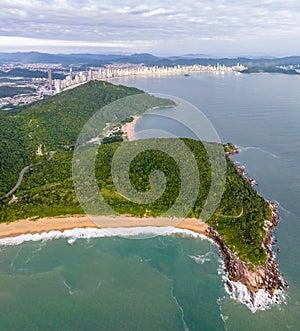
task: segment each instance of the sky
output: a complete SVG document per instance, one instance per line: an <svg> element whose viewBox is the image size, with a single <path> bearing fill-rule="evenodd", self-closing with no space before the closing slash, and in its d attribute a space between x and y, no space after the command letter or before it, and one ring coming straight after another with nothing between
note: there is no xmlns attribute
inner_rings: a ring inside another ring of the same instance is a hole
<svg viewBox="0 0 300 331"><path fill-rule="evenodd" d="M273 56L300 55L300 0L294 0L183 0L179 1L161 0L141 1L129 0L0 0L1 15L0 26L0 52L27 51L39 51L53 53L105 53L115 54L150 53L161 56L191 54L201 54L205 56Z"/></svg>

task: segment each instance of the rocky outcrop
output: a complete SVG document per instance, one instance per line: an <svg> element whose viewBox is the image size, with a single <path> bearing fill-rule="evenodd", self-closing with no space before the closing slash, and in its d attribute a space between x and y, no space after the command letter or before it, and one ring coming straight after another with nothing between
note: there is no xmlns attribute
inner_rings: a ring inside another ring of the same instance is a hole
<svg viewBox="0 0 300 331"><path fill-rule="evenodd" d="M231 146L228 145L230 144L226 144L225 147L225 149L229 149L228 150L226 153L225 151L226 155L232 155L237 154L239 153L239 149L235 146L231 147Z"/></svg>
<svg viewBox="0 0 300 331"><path fill-rule="evenodd" d="M278 265L275 261L275 257L271 247L274 242L273 237L273 231L277 224L279 219L276 209L276 205L270 202L269 203L270 207L272 210L272 217L270 221L266 221L266 235L262 244L267 254L267 261L265 266L257 266L253 271L242 261L235 255L231 253L221 237L214 228L209 227L207 231L207 236L213 240L217 245L219 247L220 251L224 258L224 267L230 281L239 282L246 286L252 298L256 292L261 289L266 290L272 298L275 290L282 290L288 286L283 280L282 276L278 270ZM231 283L227 282L227 288L232 291Z"/></svg>

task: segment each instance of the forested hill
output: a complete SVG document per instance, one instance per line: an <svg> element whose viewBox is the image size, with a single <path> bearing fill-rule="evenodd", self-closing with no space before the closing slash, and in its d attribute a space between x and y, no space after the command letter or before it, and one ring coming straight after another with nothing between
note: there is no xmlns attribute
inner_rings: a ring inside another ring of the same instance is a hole
<svg viewBox="0 0 300 331"><path fill-rule="evenodd" d="M0 111L0 197L11 189L18 179L19 173L23 167L41 161L41 157L36 156L36 151L41 144L45 159L49 156L50 151L64 151L71 148L75 145L77 137L83 126L93 114L99 110L104 106L118 99L131 95L145 93L139 89L118 85L114 85L110 83L101 81L92 81L88 83L54 96L37 102L26 108L20 109L20 112L11 114L7 111ZM151 102L140 109L132 109L136 113L143 113L147 107L162 105L166 102L161 99L152 97L147 99Z"/></svg>
<svg viewBox="0 0 300 331"><path fill-rule="evenodd" d="M84 213L75 193L72 170L73 148L85 123L99 110L105 127L108 122L113 126L126 116L140 114L153 107L164 107L174 105L174 101L153 97L137 89L98 81L91 82L36 103L26 108L20 108L18 113L0 112L0 223L31 217L42 217ZM266 201L256 193L249 183L242 177L227 156L226 186L222 189L222 180L218 177L215 187L221 187L223 194L222 199L217 209L207 222L216 228L230 249L238 254L240 258L255 265L264 264L266 260L266 254L261 244L265 235L264 220L271 218L271 211ZM158 149L149 150L151 140L140 140L127 143L148 153L139 153L130 166L130 180L138 191L145 192L150 188L149 176L154 171L160 170L166 175L166 189L160 198L149 204L132 203L119 194L114 186L111 170L112 158L120 143L102 144L97 152L95 175L98 186L108 204L121 214L157 216L170 209L181 192L180 170L174 160ZM212 173L210 160L206 150L200 141L183 139L184 143L192 153L202 182L194 204L187 216L199 218L206 205L211 184ZM181 163L187 169L189 182L185 182L184 188L194 187L194 177L190 175L190 160L182 155ZM175 139L154 139L157 146L171 147L178 152ZM134 95L134 102L125 103L102 108L121 98ZM14 194L5 195L16 185L21 169L26 166L23 179ZM222 146L212 143L210 149L218 151ZM186 199L180 202L178 211L186 206ZM82 187L87 187L87 182L80 177ZM224 169L218 165L217 169L219 174L224 173ZM96 123L95 128L103 134L102 128ZM38 147L43 155L35 155ZM210 156L216 160L216 152ZM83 155L88 149L83 148ZM177 216L177 211L170 215ZM89 204L93 205L89 199Z"/></svg>
<svg viewBox="0 0 300 331"><path fill-rule="evenodd" d="M101 145L98 151L95 166L95 175L98 186L106 202L118 213L142 217L145 215L155 217L167 212L175 203L181 191L180 170L174 159L162 151L154 149L147 150L148 146L155 145L170 150L178 148L178 143L176 139L146 139L126 143L145 150L132 160L129 175L132 185L140 192L145 192L150 189L149 179L152 172L158 170L162 171L166 177L166 188L158 199L150 203L142 204L129 201L119 193L114 185L111 171L112 159L121 143L114 143ZM208 224L216 228L232 252L236 252L243 261L250 262L254 265L264 265L266 260L266 254L261 244L265 235L264 220L271 218L271 211L266 201L258 195L248 182L239 173L228 157L227 164L226 183L221 201L217 209L208 221ZM15 193L18 201L9 205L11 197L0 201L0 222L10 221L32 217L44 217L84 213L75 193L72 174L72 151L57 152L50 161L45 160L34 165L25 175L21 185ZM192 153L196 163L201 181L197 197L187 216L199 218L203 209L206 204L211 183L211 175L210 162L207 152L201 142L183 138L184 143ZM185 189L194 186L194 176L185 179ZM189 158L182 158L181 166L187 169L191 166ZM209 151L218 153L217 144L212 143ZM83 178L79 192L87 186L87 182ZM179 204L179 213L186 208L185 204ZM214 169L219 173L223 169ZM93 198L89 201L93 207ZM181 203L185 203L184 199Z"/></svg>

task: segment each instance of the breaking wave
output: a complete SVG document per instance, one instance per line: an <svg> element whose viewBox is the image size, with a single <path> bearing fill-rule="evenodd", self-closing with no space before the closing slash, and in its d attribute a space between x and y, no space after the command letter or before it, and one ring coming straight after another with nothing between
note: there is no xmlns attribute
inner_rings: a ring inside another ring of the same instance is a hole
<svg viewBox="0 0 300 331"><path fill-rule="evenodd" d="M188 255L190 258L198 264L205 264L203 263L207 262L211 261L211 258L209 258L209 255L214 254L213 252L207 252L206 254L202 255Z"/></svg>
<svg viewBox="0 0 300 331"><path fill-rule="evenodd" d="M87 239L107 237L126 237L150 235L166 236L173 235L178 235L182 237L188 237L204 239L213 242L212 240L201 234L199 234L189 230L180 229L169 226L167 227L150 227L118 228L105 228L101 229L93 228L76 228L71 230L59 231L54 231L46 232L39 234L26 234L20 235L16 237L6 238L0 239L0 246L14 246L22 244L22 243L31 241L34 242L57 239L63 238L68 239L68 244L73 244L76 240L81 239Z"/></svg>
<svg viewBox="0 0 300 331"><path fill-rule="evenodd" d="M257 293L254 294L252 298L246 286L239 282L234 282L229 280L227 276L222 276L223 280L226 292L227 292L231 299L237 300L241 303L246 305L251 311L253 314L257 311L264 311L272 308L272 306L280 304L286 304L286 299L284 291L280 290L275 290L272 298L266 290L259 289Z"/></svg>
<svg viewBox="0 0 300 331"><path fill-rule="evenodd" d="M70 230L45 232L40 234L24 234L16 237L0 239L0 246L14 246L19 245L25 242L34 242L66 238L69 244L73 244L77 239L87 239L109 237L127 237L148 235L171 236L178 236L188 238L196 238L209 241L215 245L213 241L205 236L189 230L180 229L169 226L170 227L152 227L121 228L108 228L104 229L90 228L78 228ZM272 305L286 303L286 299L283 291L279 290L275 290L273 298L270 297L267 291L260 290L251 298L250 294L245 286L239 282L234 282L230 281L224 271L224 262L219 258L220 265L218 269L218 274L222 277L226 291L231 298L244 304L254 313L259 310L265 310L270 309ZM203 255L194 255L188 256L197 263L202 264L210 260L209 255L215 253L209 252Z"/></svg>

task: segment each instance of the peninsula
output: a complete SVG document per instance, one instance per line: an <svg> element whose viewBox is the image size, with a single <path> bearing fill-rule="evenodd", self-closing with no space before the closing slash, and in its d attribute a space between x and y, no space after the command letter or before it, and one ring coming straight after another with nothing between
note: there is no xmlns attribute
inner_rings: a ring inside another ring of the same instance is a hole
<svg viewBox="0 0 300 331"><path fill-rule="evenodd" d="M66 91L10 114L9 111L0 113L0 150L1 154L0 167L1 175L0 198L0 238L26 233L39 233L45 231L71 229L77 227L97 227L84 216L84 212L76 196L72 176L72 159L76 140L83 126L91 116L107 104L127 96L143 94L145 102L134 105L127 116L129 124L133 122L135 117L154 107L162 107L175 106L173 101L148 95L137 89L100 81L92 81L73 89ZM228 156L238 151L229 143L224 148L227 168L225 189L220 204L206 223L201 222L199 218L205 205L210 186L211 175L210 162L202 142L189 139L181 139L195 157L201 181L197 198L186 218L178 221L175 214L172 221L176 227L188 229L205 235L217 245L224 258L224 265L230 281L239 282L245 285L253 298L259 290L266 290L271 296L286 286L280 274L271 249L272 240L272 232L278 221L275 205L261 198ZM166 175L166 187L161 197L153 202L146 204L140 204L128 200L116 190L111 173L111 163L115 152L124 138L121 129L127 123L119 122L117 110L113 114L114 122L107 122L105 127L100 128L103 136L107 138L106 143L99 146L95 167L97 185L106 202L121 216L116 218L106 214L100 216L107 227L121 227L149 225L160 226L170 225L170 219L166 220L162 215L173 205L180 192L181 187L179 169L173 159L156 150L150 150L135 157L131 165L129 174L132 184L138 191L145 192L150 189L149 176L153 171L160 170ZM159 146L173 146L175 139L156 139ZM125 144L147 145L149 140L133 141ZM108 112L101 114L105 118L113 115ZM232 285L228 282L226 286L229 290ZM218 145L211 143L212 149ZM14 197L10 196L14 189ZM133 131L131 126L130 137Z"/></svg>

